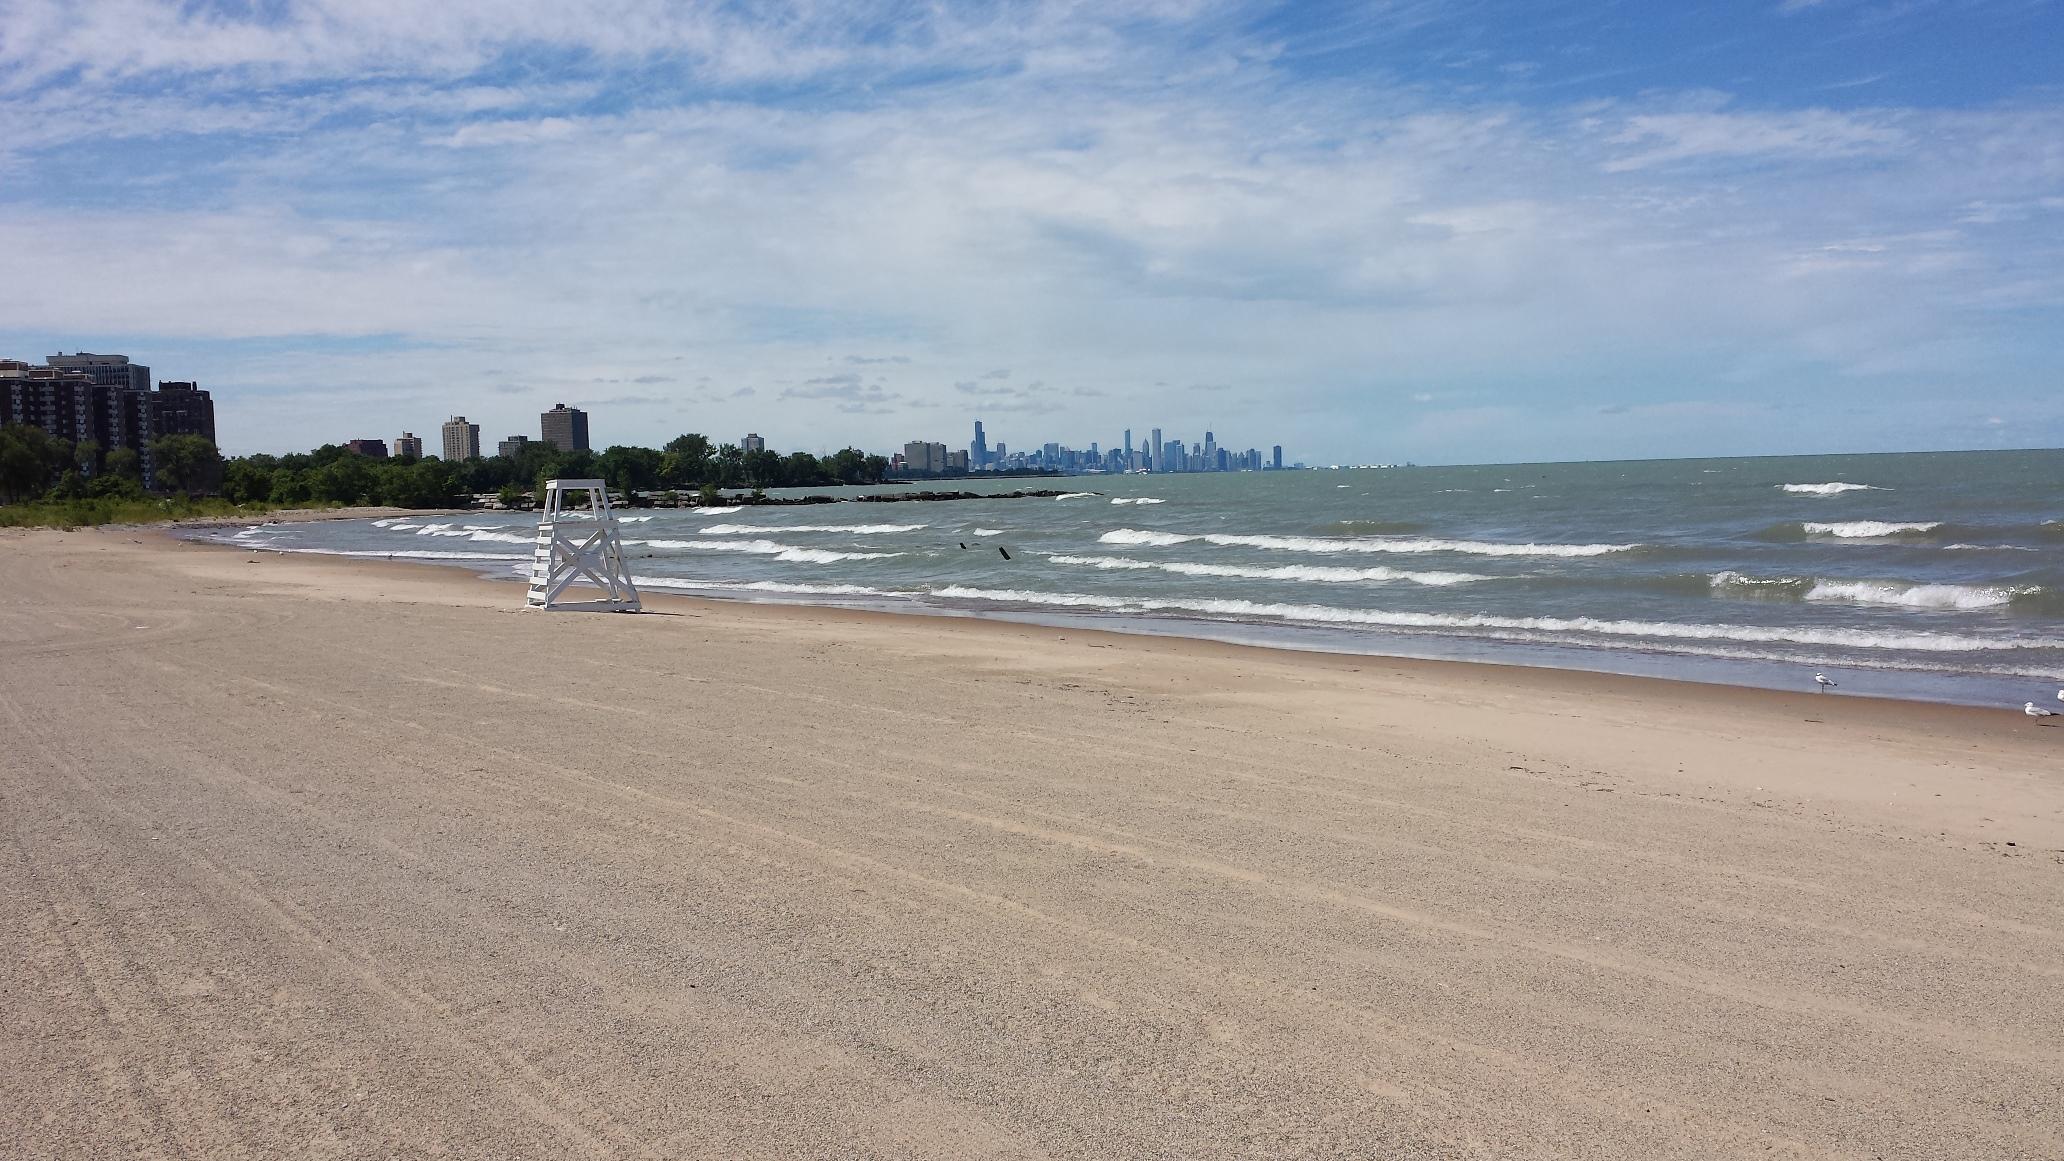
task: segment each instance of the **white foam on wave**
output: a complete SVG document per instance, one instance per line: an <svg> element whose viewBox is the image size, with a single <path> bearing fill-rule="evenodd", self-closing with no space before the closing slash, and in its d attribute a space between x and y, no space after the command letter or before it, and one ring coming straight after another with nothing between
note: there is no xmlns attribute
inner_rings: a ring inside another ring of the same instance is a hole
<svg viewBox="0 0 2064 1161"><path fill-rule="evenodd" d="M888 591L859 585L843 584L819 585L797 582L760 581L744 582L699 580L687 578L638 576L633 574L633 583L642 587L697 590L748 591L821 596L888 596L899 595Z"/></svg>
<svg viewBox="0 0 2064 1161"><path fill-rule="evenodd" d="M1091 497L1097 495L1097 493L1091 492L1067 492L1054 497L1055 500L1065 500L1079 498Z"/></svg>
<svg viewBox="0 0 2064 1161"><path fill-rule="evenodd" d="M1988 545L1964 543L1958 543L1944 546L1944 551L2005 551L2036 552L2041 550L2029 546L2001 544L1995 545Z"/></svg>
<svg viewBox="0 0 2064 1161"><path fill-rule="evenodd" d="M1343 624L1436 631L1473 630L1567 634L1674 641L1804 644L1858 649L1948 653L2064 648L2064 639L1994 638L1927 632L1826 628L1753 626L1719 623L1648 622L1589 618L1523 617L1350 609L1319 605L1257 602L1231 599L1127 599L1093 594L1061 593L948 586L933 591L940 598L1097 609L1130 612L1187 612L1226 617L1253 617L1312 624Z"/></svg>
<svg viewBox="0 0 2064 1161"><path fill-rule="evenodd" d="M1157 505L1167 502L1163 499L1151 497L1118 497L1110 499L1113 505Z"/></svg>
<svg viewBox="0 0 2064 1161"><path fill-rule="evenodd" d="M1179 575L1334 583L1401 581L1430 586L1447 586L1498 579L1487 575L1453 572L1427 572L1400 570L1386 567L1354 568L1296 565L1250 567L1190 562L1150 562L1121 557L1063 555L1048 556L1053 563L1092 567L1104 570L1159 570Z"/></svg>
<svg viewBox="0 0 2064 1161"><path fill-rule="evenodd" d="M981 536L992 536L1001 535L1005 530L1001 529L987 528L976 528L972 530L972 535Z"/></svg>
<svg viewBox="0 0 2064 1161"><path fill-rule="evenodd" d="M663 550L695 550L739 553L770 556L779 561L798 563L834 563L847 560L878 559L904 555L896 552L844 552L790 545L760 539L750 540L691 540L649 539L623 541L627 547L640 545Z"/></svg>
<svg viewBox="0 0 2064 1161"><path fill-rule="evenodd" d="M786 525L778 526L735 524L716 524L699 529L701 535L747 535L807 532L818 533L847 533L863 535L906 533L927 528L926 524L864 524L842 525Z"/></svg>
<svg viewBox="0 0 2064 1161"><path fill-rule="evenodd" d="M1225 546L1327 554L1350 553L1451 553L1488 556L1539 557L1592 557L1633 550L1641 546L1630 544L1569 544L1509 543L1420 538L1334 538L1258 535L1198 534L1186 535L1148 530L1120 529L1104 533L1099 539L1101 543L1165 547L1198 541Z"/></svg>
<svg viewBox="0 0 2064 1161"><path fill-rule="evenodd" d="M2000 587L1936 583L1930 584L1889 581L1847 581L1819 580L1803 595L1807 601L1832 601L1901 608L1949 610L1982 610L2007 606L2020 597L2041 593L2038 587Z"/></svg>
<svg viewBox="0 0 2064 1161"><path fill-rule="evenodd" d="M1869 485L1838 481L1821 483L1779 484L1777 488L1788 493L1821 496L1831 496L1853 491L1868 490L1890 490Z"/></svg>
<svg viewBox="0 0 2064 1161"><path fill-rule="evenodd" d="M1914 522L1850 521L1846 522L1804 522L1801 526L1808 535L1828 536L1845 539L1882 539L1931 531L1940 526L1941 521Z"/></svg>

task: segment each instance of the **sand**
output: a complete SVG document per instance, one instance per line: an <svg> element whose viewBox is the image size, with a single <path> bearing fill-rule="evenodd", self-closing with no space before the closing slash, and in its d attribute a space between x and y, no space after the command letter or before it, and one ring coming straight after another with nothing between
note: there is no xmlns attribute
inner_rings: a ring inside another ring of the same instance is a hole
<svg viewBox="0 0 2064 1161"><path fill-rule="evenodd" d="M1494 667L1325 656L997 623L671 599L644 616L519 611L520 589L426 566L248 554L112 531L0 535L0 1100L0 1157L2050 1157L2064 1150L2064 732L2008 713Z"/></svg>

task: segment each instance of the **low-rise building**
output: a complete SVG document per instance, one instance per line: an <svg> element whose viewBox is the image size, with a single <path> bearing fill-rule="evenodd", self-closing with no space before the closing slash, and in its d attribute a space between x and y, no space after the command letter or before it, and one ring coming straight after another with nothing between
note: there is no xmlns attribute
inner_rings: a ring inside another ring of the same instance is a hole
<svg viewBox="0 0 2064 1161"><path fill-rule="evenodd" d="M423 443L421 438L409 432L405 432L392 442L393 454L398 458L420 459L423 454Z"/></svg>

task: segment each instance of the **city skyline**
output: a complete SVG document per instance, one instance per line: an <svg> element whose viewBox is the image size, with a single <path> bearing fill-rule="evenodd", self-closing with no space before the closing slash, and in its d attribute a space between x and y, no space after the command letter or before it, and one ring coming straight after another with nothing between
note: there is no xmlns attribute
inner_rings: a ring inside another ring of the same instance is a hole
<svg viewBox="0 0 2064 1161"><path fill-rule="evenodd" d="M0 251L33 275L0 286L0 349L148 349L217 392L228 452L311 446L383 413L420 425L454 411L506 433L558 400L596 413L595 444L634 443L651 430L759 431L783 447L898 446L919 430L960 431L962 414L1110 434L1144 416L1208 414L1219 431L1270 429L1310 460L1455 462L2045 445L2063 442L2064 194L2048 144L2064 137L2053 45L2064 32L2056 2L1781 0L1750 6L1286 5L1238 0L1096 10L855 0L803 10L751 3L705 8L629 0L606 17L580 4L400 11L198 0L18 0L0 55L1 150L20 179L0 197Z"/></svg>

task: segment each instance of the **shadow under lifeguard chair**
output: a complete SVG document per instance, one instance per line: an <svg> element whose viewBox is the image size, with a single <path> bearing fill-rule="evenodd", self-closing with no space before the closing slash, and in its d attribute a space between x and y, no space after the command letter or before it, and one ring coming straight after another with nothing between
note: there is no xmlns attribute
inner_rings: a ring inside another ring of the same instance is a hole
<svg viewBox="0 0 2064 1161"><path fill-rule="evenodd" d="M546 482L540 512L526 606L533 609L641 612L641 603L624 558L622 542L604 481L597 479L556 479ZM564 599L569 588L583 581L600 593L591 597L585 588L572 599ZM568 505L568 496L583 497Z"/></svg>

